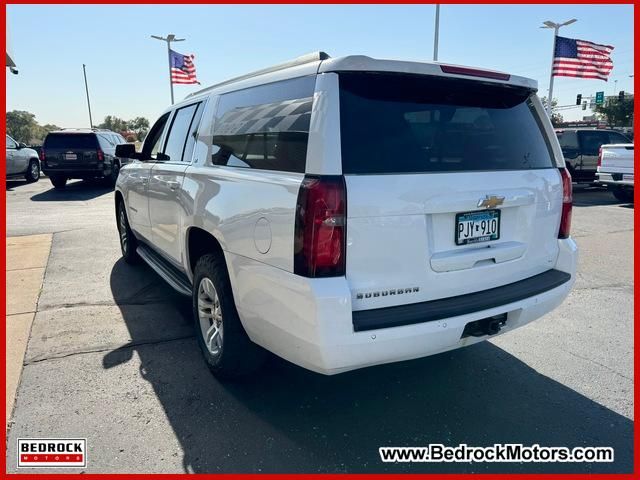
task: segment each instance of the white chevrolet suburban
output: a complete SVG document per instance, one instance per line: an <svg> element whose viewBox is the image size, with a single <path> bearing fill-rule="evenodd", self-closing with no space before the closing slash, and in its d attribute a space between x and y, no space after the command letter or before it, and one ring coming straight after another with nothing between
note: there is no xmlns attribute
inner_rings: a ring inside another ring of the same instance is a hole
<svg viewBox="0 0 640 480"><path fill-rule="evenodd" d="M198 342L211 369L219 377L232 377L255 369L268 351L320 374L332 374L372 365L421 357L468 345L527 324L557 307L569 293L576 275L577 247L569 235L572 203L572 184L556 137L537 95L535 81L499 72L442 64L379 60L363 56L332 58L321 52L203 89L168 109L152 127L139 153L130 145L119 145L117 155L135 160L122 168L116 185L115 204L122 253L127 263L143 259L176 290L192 297Z"/></svg>

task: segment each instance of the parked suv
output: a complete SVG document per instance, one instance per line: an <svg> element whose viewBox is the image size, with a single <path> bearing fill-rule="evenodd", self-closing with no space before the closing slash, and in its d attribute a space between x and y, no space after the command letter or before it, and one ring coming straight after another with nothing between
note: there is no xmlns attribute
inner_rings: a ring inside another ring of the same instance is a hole
<svg viewBox="0 0 640 480"><path fill-rule="evenodd" d="M60 131L50 132L45 138L41 154L43 172L48 175L54 187L60 189L65 187L68 179L104 179L114 185L120 169L123 164L123 159L117 157L115 150L117 145L126 143L125 139L119 134L108 130L96 129L65 129Z"/></svg>
<svg viewBox="0 0 640 480"><path fill-rule="evenodd" d="M130 145L118 146L118 155L136 159L122 169L116 185L115 204L122 253L126 262L145 261L178 292L191 296L199 346L212 372L224 378L244 373L258 366L267 350L317 373L332 374L362 367L421 357L469 345L527 324L557 307L569 293L576 275L577 247L569 235L572 203L571 181L552 127L536 94L536 81L502 73L448 65L380 60L358 55L332 59L321 52L204 89L166 110L150 131L139 154Z"/></svg>
<svg viewBox="0 0 640 480"><path fill-rule="evenodd" d="M37 182L40 176L40 164L37 152L29 148L23 143L18 142L8 135L6 135L6 179L25 178L30 183Z"/></svg>
<svg viewBox="0 0 640 480"><path fill-rule="evenodd" d="M632 143L631 140L621 133L613 130L589 128L564 128L555 130L557 134L565 161L574 181L591 183L595 181L600 147L604 144L621 144Z"/></svg>

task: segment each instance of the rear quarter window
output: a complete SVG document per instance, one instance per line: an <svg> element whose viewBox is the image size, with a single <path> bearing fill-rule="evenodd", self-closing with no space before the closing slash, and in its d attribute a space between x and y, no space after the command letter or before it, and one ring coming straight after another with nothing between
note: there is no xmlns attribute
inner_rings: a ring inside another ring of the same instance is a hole
<svg viewBox="0 0 640 480"><path fill-rule="evenodd" d="M228 93L221 95L214 124L212 164L234 167L258 169L275 171L304 173L306 166L306 155L315 81L315 76L308 76L259 86Z"/></svg>
<svg viewBox="0 0 640 480"><path fill-rule="evenodd" d="M433 77L393 74L361 73L341 73L340 78L341 133L343 173L350 174L422 173L435 172L538 169L553 167L550 143L544 133L532 101L533 92L524 89L480 82Z"/></svg>

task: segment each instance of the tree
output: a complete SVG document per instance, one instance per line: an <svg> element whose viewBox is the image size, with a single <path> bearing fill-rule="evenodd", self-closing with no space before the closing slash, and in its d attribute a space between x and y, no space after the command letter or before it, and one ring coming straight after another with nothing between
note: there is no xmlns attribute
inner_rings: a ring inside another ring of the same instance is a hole
<svg viewBox="0 0 640 480"><path fill-rule="evenodd" d="M133 133L139 140L145 137L149 129L149 120L143 117L137 117L131 120L125 120L115 116L107 115L102 123L96 126L99 128L107 129L121 134L127 137Z"/></svg>
<svg viewBox="0 0 640 480"><path fill-rule="evenodd" d="M38 124L35 119L35 115L26 111L15 111L6 112L6 122L7 134L19 142L30 143L33 135L36 131Z"/></svg>
<svg viewBox="0 0 640 480"><path fill-rule="evenodd" d="M606 121L609 127L620 126L630 126L633 117L634 105L634 101L633 96L627 96L621 101L616 96L615 98L609 97L604 105L600 105L596 106L595 111L598 116Z"/></svg>
<svg viewBox="0 0 640 480"><path fill-rule="evenodd" d="M558 103L557 99L553 99L551 105L552 110L551 120L553 126L556 127L563 123L563 117L560 113L552 111L554 110L556 108ZM541 100L546 112L547 106L547 97L542 97Z"/></svg>
<svg viewBox="0 0 640 480"><path fill-rule="evenodd" d="M149 125L149 120L143 117L137 117L132 120L128 122L130 130L135 133L138 140L144 139L149 129L150 123Z"/></svg>
<svg viewBox="0 0 640 480"><path fill-rule="evenodd" d="M97 125L97 128L105 129L120 133L120 132L124 132L129 131L128 122L118 117L110 115L107 115L104 120L101 124Z"/></svg>
<svg viewBox="0 0 640 480"><path fill-rule="evenodd" d="M48 132L59 129L59 127L51 124L47 124L43 126L39 125L35 119L35 115L26 111L15 111L6 112L6 116L7 134L19 142L30 144L41 144Z"/></svg>

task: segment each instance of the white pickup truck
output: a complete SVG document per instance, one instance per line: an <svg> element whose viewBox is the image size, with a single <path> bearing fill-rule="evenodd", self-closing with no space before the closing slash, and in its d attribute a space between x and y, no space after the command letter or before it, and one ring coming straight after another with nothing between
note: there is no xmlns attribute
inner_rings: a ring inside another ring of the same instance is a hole
<svg viewBox="0 0 640 480"><path fill-rule="evenodd" d="M633 202L634 180L634 144L608 144L601 146L599 154L596 177L597 177L597 182L608 187L617 199L623 202Z"/></svg>

